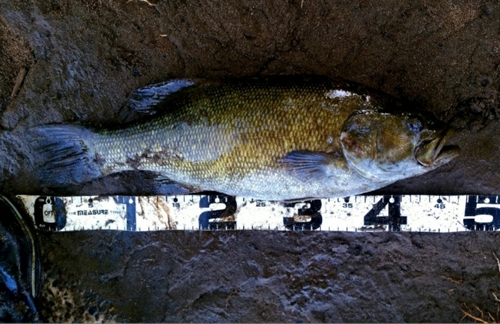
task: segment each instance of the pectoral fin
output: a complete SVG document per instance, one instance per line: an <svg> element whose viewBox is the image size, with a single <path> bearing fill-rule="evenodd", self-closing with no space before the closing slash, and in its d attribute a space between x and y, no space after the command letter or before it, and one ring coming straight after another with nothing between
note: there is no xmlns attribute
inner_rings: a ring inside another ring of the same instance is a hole
<svg viewBox="0 0 500 324"><path fill-rule="evenodd" d="M323 178L332 176L334 172L334 163L340 159L340 155L337 153L330 153L306 151L293 151L288 153L282 158L278 159L278 162L287 170L303 181L314 181L323 179Z"/></svg>

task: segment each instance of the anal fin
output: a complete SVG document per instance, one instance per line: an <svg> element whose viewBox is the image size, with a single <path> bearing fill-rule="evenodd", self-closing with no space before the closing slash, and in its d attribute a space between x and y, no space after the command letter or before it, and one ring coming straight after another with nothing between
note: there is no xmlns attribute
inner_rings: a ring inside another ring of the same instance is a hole
<svg viewBox="0 0 500 324"><path fill-rule="evenodd" d="M201 190L198 188L187 186L173 181L166 177L162 175L157 175L154 179L154 194L161 195L182 195L198 193Z"/></svg>

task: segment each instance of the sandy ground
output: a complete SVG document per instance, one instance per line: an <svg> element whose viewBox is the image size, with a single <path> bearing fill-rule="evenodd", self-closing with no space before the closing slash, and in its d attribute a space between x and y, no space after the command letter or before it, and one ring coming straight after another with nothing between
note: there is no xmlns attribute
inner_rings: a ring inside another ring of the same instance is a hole
<svg viewBox="0 0 500 324"><path fill-rule="evenodd" d="M177 77L213 78L283 74L318 74L355 81L393 95L418 110L427 109L458 130L451 140L462 147L462 156L434 172L393 185L378 192L389 193L462 194L500 194L500 109L499 105L500 5L495 1L251 1L189 1L36 0L0 2L0 171L3 180L0 187L5 194L41 192L32 175L33 158L26 154L23 131L36 125L65 122L91 125L114 124L135 118L124 103L135 88ZM442 234L229 232L225 233L172 232L146 233L87 232L40 234L44 269L43 318L48 321L101 319L123 321L460 321L467 306L479 316L473 305L496 316L497 308L493 294L500 295L500 273L493 253L499 254L497 233ZM151 188L149 175L128 173L68 189L66 193L148 192Z"/></svg>

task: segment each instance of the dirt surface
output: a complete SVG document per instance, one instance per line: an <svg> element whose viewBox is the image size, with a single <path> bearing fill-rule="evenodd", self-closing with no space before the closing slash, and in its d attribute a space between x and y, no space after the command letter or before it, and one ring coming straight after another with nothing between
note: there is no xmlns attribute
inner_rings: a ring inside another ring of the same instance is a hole
<svg viewBox="0 0 500 324"><path fill-rule="evenodd" d="M118 321L149 322L372 322L458 322L463 316L461 310L466 303L472 309L472 303L495 314L496 308L491 292L500 291L498 266L492 254L493 242L500 239L497 233L488 235L481 233L439 235L432 233L399 234L395 233L336 233L248 232L216 233L200 232L120 233L87 232L46 235L42 236L48 288L44 299L43 318L53 321L111 319ZM53 307L47 299L64 306ZM58 292L54 297L50 291Z"/></svg>
<svg viewBox="0 0 500 324"><path fill-rule="evenodd" d="M402 99L417 110L426 109L458 129L451 141L462 146L462 156L431 173L390 186L378 192L442 194L500 194L500 142L499 69L500 57L500 6L497 1L242 1L219 2L193 1L36 0L0 2L0 174L3 193L40 193L41 189L31 174L36 163L26 152L25 130L36 125L66 122L94 125L115 124L134 117L124 104L135 88L177 77L213 78L289 74L316 74L353 80ZM43 318L48 321L89 320L100 316L121 321L458 321L463 315L460 309L474 304L494 314L497 310L492 293L500 291L499 270L492 252L499 252L496 233L444 234L377 234L248 232L234 233L134 233L88 232L63 234L41 234L44 271ZM78 188L68 188L67 193L144 192L151 191L150 175L130 173L102 179ZM59 299L72 298L68 303L54 303L52 293Z"/></svg>

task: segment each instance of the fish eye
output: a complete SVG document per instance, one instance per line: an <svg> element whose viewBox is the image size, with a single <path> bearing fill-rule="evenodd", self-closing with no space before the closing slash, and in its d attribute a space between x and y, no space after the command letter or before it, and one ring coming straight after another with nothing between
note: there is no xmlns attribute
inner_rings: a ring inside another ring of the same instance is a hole
<svg viewBox="0 0 500 324"><path fill-rule="evenodd" d="M423 129L423 125L420 119L416 117L411 117L408 122L407 125L409 130L414 133L420 133Z"/></svg>

